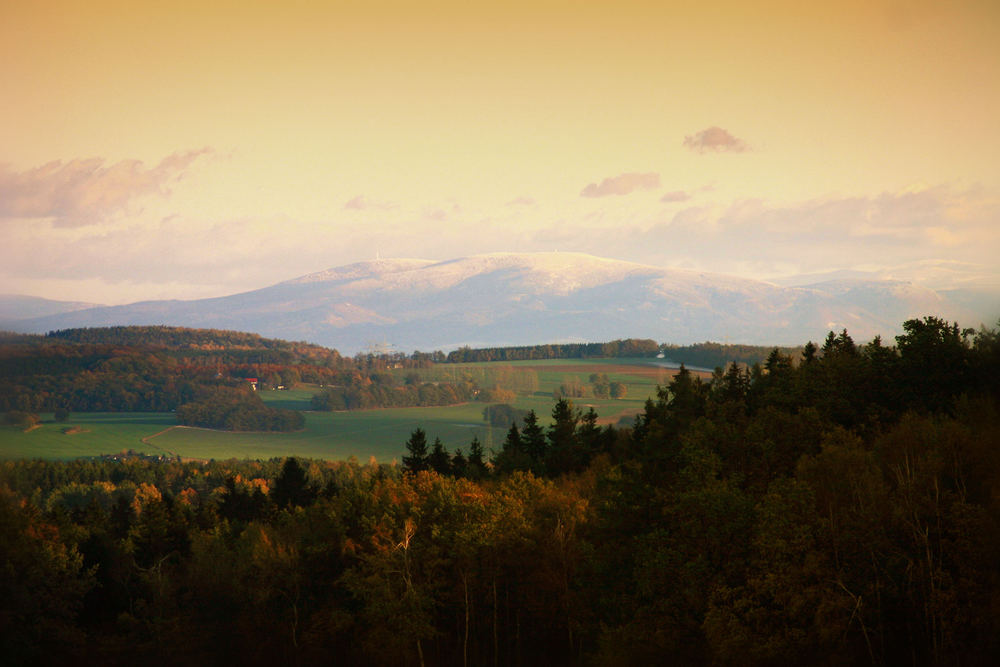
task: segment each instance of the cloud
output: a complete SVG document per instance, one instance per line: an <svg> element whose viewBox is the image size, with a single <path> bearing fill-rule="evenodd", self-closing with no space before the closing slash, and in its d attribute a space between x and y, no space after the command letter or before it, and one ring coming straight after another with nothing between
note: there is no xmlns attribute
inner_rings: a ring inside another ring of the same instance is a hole
<svg viewBox="0 0 1000 667"><path fill-rule="evenodd" d="M691 199L691 195L684 191L673 191L665 194L660 198L660 202L683 202Z"/></svg>
<svg viewBox="0 0 1000 667"><path fill-rule="evenodd" d="M170 184L179 179L192 162L210 149L201 150L177 153L164 158L156 167L146 168L140 160L125 160L109 165L99 158L51 162L40 167L19 172L0 166L0 219L51 219L55 227L76 227L97 223L122 209L134 199L147 194L168 194Z"/></svg>
<svg viewBox="0 0 1000 667"><path fill-rule="evenodd" d="M660 184L660 177L658 173L625 173L618 176L606 178L599 184L592 183L588 185L581 191L580 196L585 197L603 197L613 195L626 195L638 190L646 190L658 188Z"/></svg>
<svg viewBox="0 0 1000 667"><path fill-rule="evenodd" d="M379 201L370 199L363 195L358 195L344 203L343 208L349 210L391 210L397 206L390 201Z"/></svg>
<svg viewBox="0 0 1000 667"><path fill-rule="evenodd" d="M749 146L742 140L734 136L724 129L717 126L712 126L693 135L689 135L684 138L683 146L698 153L715 152L745 152L749 150Z"/></svg>
<svg viewBox="0 0 1000 667"><path fill-rule="evenodd" d="M866 196L821 198L777 206L758 199L739 200L727 206L689 206L651 225L607 234L602 243L628 244L618 254L653 252L657 247L667 263L682 258L696 258L709 270L740 273L750 257L756 263L758 275L779 275L779 266L799 272L840 269L861 266L889 266L935 258L986 264L992 260L991 249L1000 246L1000 228L995 223L1000 212L1000 202L990 193L939 186L918 191L888 192Z"/></svg>
<svg viewBox="0 0 1000 667"><path fill-rule="evenodd" d="M42 224L0 224L0 284L22 291L46 281L62 281L67 290L39 294L50 297L103 302L142 298L190 298L258 288L305 273L376 256L442 259L499 251L575 251L639 262L763 278L836 269L896 266L935 258L995 267L995 248L1000 247L1000 197L992 190L941 186L908 191L777 203L755 198L714 203L691 188L689 202L668 206L659 201L665 190L627 200L625 206L598 206L579 197L572 202L543 202L529 209L506 209L491 220L483 218L492 211L459 207L448 201L424 207L399 207L378 216L378 224L363 225L334 210L332 218L303 219L297 215L212 217L182 212L165 216L149 210L120 224L71 228ZM88 280L105 288L87 293ZM935 287L938 279L926 272L928 286Z"/></svg>

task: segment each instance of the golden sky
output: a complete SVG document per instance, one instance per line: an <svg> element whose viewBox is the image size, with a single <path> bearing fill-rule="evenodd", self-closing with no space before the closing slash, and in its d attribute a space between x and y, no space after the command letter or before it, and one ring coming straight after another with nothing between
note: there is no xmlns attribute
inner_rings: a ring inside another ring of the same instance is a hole
<svg viewBox="0 0 1000 667"><path fill-rule="evenodd" d="M573 250L666 266L681 266L762 278L814 271L950 265L968 279L995 270L1000 186L1000 3L987 1L941 2L419 2L152 3L3 2L0 14L0 291L112 303L144 298L209 296L248 289L342 263L392 255L444 258L490 251Z"/></svg>

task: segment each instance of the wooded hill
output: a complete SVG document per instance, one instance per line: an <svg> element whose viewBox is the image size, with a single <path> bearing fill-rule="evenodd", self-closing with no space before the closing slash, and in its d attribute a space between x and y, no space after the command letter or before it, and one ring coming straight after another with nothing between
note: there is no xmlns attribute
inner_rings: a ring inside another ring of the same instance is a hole
<svg viewBox="0 0 1000 667"><path fill-rule="evenodd" d="M553 345L473 350L466 348L450 353L362 354L346 359L333 350L307 343L278 340L240 332L160 326L133 326L52 331L43 336L9 335L0 337L0 410L30 413L63 409L72 411L159 412L176 410L189 403L197 403L196 409L181 411L180 415L202 415L184 424L233 428L235 424L300 423L290 417L267 412L251 394L233 403L232 390L247 387L247 379L256 378L263 389L302 382L324 386L312 404L315 410L336 410L449 405L474 399L486 400L500 392L520 391L523 381L509 386L494 383L480 386L472 378L456 379L399 377L388 370L425 369L444 363L612 357L655 357L660 347L655 341L628 339L606 343ZM765 359L770 349L709 344L670 349L673 359L698 365L719 359L719 366L733 360L751 363ZM253 419L230 417L209 420L204 415L231 414L236 404L257 414ZM207 405L225 394L231 396L214 407Z"/></svg>
<svg viewBox="0 0 1000 667"><path fill-rule="evenodd" d="M804 349L798 363L776 351L755 370L731 365L705 382L683 371L649 401L632 428L597 427L595 418L560 400L549 417L527 416L486 466L479 443L428 443L435 435L413 432L402 466L289 460L192 463L148 461L4 462L0 473L0 654L13 664L91 662L106 664L181 663L440 665L628 665L672 663L686 665L995 665L1000 659L1000 357L998 331L967 332L935 318L908 321L895 345L856 345L846 332Z"/></svg>

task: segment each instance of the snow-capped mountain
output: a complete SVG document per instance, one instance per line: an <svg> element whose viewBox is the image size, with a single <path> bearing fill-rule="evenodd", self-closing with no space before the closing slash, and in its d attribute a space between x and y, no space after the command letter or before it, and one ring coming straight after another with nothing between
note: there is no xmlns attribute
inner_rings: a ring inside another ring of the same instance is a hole
<svg viewBox="0 0 1000 667"><path fill-rule="evenodd" d="M708 340L768 344L795 344L822 339L828 330L847 328L857 340L894 335L905 318L934 314L972 326L991 320L988 314L975 313L932 290L903 281L848 279L791 287L725 275L663 268L573 253L498 253L438 261L415 259L389 259L357 263L299 277L263 289L217 298L182 301L146 301L123 306L94 308L18 321L18 330L41 332L66 327L149 324L236 329L287 339L312 341L352 354L374 343L387 343L402 351L446 349L462 346L511 345L640 337L680 344Z"/></svg>

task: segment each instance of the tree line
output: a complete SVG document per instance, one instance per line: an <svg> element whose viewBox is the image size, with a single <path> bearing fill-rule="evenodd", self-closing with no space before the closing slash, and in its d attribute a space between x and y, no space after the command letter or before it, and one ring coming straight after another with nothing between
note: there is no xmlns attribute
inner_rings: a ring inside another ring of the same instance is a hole
<svg viewBox="0 0 1000 667"><path fill-rule="evenodd" d="M183 404L176 410L176 418L179 424L206 428L236 431L254 431L287 432L301 430L305 424L305 419L301 412L267 407L257 394L245 386L240 387L219 387L200 396L198 400Z"/></svg>
<svg viewBox="0 0 1000 667"><path fill-rule="evenodd" d="M804 347L797 360L776 349L757 366L728 365L703 382L685 369L657 391L629 429L598 425L597 413L580 411L568 400L556 401L549 416L526 415L494 453L473 440L452 452L431 434L414 430L399 466L285 459L260 462L14 461L0 463L0 653L15 663L71 661L232 663L467 664L659 664L810 665L848 664L993 665L1000 657L1000 379L1000 338L996 330L967 331L935 318L908 321L894 345L857 345L845 331Z"/></svg>
<svg viewBox="0 0 1000 667"><path fill-rule="evenodd" d="M462 363L580 358L645 357L655 356L659 350L659 344L650 339L624 339L603 343L581 343L481 348L475 349L463 347L449 353L446 358L447 363Z"/></svg>

